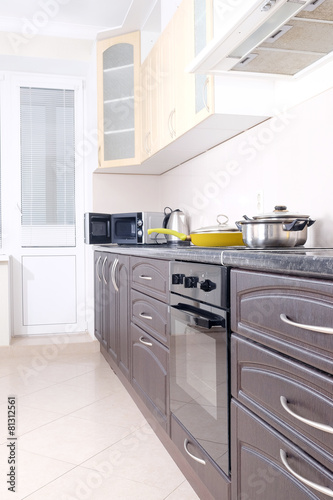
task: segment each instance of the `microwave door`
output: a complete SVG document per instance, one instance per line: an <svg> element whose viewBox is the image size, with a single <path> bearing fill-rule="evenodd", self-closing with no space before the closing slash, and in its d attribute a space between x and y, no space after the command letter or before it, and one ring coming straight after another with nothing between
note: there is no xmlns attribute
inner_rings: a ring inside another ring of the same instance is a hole
<svg viewBox="0 0 333 500"><path fill-rule="evenodd" d="M111 221L111 214L89 213L85 213L85 243L90 244L98 245L99 244L112 244Z"/></svg>

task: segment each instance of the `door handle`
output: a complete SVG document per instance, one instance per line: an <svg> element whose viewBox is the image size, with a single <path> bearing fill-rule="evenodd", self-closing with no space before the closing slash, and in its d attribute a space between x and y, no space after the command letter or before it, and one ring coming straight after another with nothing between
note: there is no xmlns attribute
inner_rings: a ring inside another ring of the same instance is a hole
<svg viewBox="0 0 333 500"><path fill-rule="evenodd" d="M301 476L292 469L288 463L287 459L287 455L285 451L281 449L280 450L280 457L283 464L288 471L301 482L313 489L332 498L333 498L333 490L329 488L325 487L322 486L312 482L302 476Z"/></svg>
<svg viewBox="0 0 333 500"><path fill-rule="evenodd" d="M116 282L115 274L117 266L119 262L119 260L120 259L116 258L115 259L112 266L111 274L111 278L113 286L116 292L119 292L119 289Z"/></svg>
<svg viewBox="0 0 333 500"><path fill-rule="evenodd" d="M96 272L99 282L101 282L102 281L100 276L98 272L99 263L100 263L102 257L100 255L96 263Z"/></svg>
<svg viewBox="0 0 333 500"><path fill-rule="evenodd" d="M283 396L280 397L280 402L285 411L296 419L310 426L331 434L333 433L333 427L330 426L325 424L318 423L300 416L292 411L288 406L288 402L286 398Z"/></svg>
<svg viewBox="0 0 333 500"><path fill-rule="evenodd" d="M327 327L319 327L317 326L298 323L291 320L284 314L280 314L280 319L285 323L295 327L304 329L316 332L321 333L332 335L333 335L333 328Z"/></svg>
<svg viewBox="0 0 333 500"><path fill-rule="evenodd" d="M106 256L103 261L102 268L102 274L103 280L106 286L107 284L108 286L108 282L105 277L104 271L105 265L107 261L107 256Z"/></svg>

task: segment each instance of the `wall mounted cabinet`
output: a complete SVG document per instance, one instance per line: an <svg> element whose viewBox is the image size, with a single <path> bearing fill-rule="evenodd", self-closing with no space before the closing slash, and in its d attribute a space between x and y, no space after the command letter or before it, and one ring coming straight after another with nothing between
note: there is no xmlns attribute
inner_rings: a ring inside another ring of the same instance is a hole
<svg viewBox="0 0 333 500"><path fill-rule="evenodd" d="M140 106L137 98L140 82L140 32L136 32L98 42L97 49L98 101L98 119L99 149L98 168L138 164L140 160Z"/></svg>

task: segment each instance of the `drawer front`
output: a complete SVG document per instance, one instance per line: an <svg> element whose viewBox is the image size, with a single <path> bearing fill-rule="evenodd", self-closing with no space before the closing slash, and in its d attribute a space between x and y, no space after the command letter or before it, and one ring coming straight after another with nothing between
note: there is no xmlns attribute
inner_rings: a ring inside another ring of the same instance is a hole
<svg viewBox="0 0 333 500"><path fill-rule="evenodd" d="M230 497L230 484L229 480L217 466L211 461L207 455L192 437L180 423L177 418L171 415L171 438L191 467L210 491L214 499L219 499L228 500ZM200 463L190 456L191 454L205 463Z"/></svg>
<svg viewBox="0 0 333 500"><path fill-rule="evenodd" d="M234 270L231 273L231 324L232 330L302 361L333 375L333 334L333 305L333 282L305 279L246 271Z"/></svg>
<svg viewBox="0 0 333 500"><path fill-rule="evenodd" d="M141 293L133 289L131 292L131 321L165 345L169 346L169 322L168 305Z"/></svg>
<svg viewBox="0 0 333 500"><path fill-rule="evenodd" d="M293 435L294 431L298 431L300 444L308 440L324 449L327 455L327 466L333 467L333 378L273 352L250 342L232 335L231 348L231 375L232 395L279 430L279 422L290 427L289 437L295 439Z"/></svg>
<svg viewBox="0 0 333 500"><path fill-rule="evenodd" d="M167 431L169 427L169 394L167 369L168 363L168 349L145 332L131 323L132 360L131 379L133 387L158 421Z"/></svg>
<svg viewBox="0 0 333 500"><path fill-rule="evenodd" d="M169 276L169 261L149 259L135 257L131 257L131 272L132 288L136 289L167 303L168 300Z"/></svg>
<svg viewBox="0 0 333 500"><path fill-rule="evenodd" d="M327 500L331 497L315 488L314 486L325 488L333 494L333 474L325 468L302 450L273 429L234 400L231 406L231 414L232 422L237 422L237 426L232 427L231 435L232 445L232 500L279 500L283 499L302 500ZM313 486L308 485L305 481L312 482Z"/></svg>

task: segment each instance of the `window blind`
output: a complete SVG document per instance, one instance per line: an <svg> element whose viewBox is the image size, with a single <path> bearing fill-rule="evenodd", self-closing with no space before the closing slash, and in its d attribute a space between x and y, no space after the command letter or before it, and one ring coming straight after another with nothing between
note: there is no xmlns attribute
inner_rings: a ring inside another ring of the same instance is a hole
<svg viewBox="0 0 333 500"><path fill-rule="evenodd" d="M21 151L21 220L22 238L21 243L23 247L60 247L75 246L75 150L74 90L23 87L20 90Z"/></svg>

